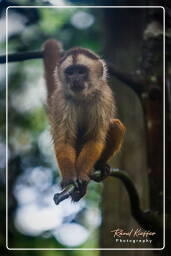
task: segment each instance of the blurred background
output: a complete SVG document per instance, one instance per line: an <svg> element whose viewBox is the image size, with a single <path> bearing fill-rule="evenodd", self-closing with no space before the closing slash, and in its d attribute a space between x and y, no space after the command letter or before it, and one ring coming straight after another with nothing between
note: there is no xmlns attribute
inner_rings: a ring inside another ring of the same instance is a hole
<svg viewBox="0 0 171 256"><path fill-rule="evenodd" d="M0 55L5 54L6 47L5 38L5 11L8 6L19 5L38 5L55 6L80 5L80 8L8 8L8 52L39 51L46 40L50 38L54 38L61 41L65 50L75 46L86 47L96 52L109 63L109 81L117 102L117 115L126 126L127 130L123 148L119 155L110 162L111 166L125 170L133 181L138 191L142 209L152 209L160 215L163 211L163 8L81 8L81 5L96 5L97 1L57 1L53 0L39 1L24 0L20 1L1 1L1 14L0 25L1 29L0 44ZM139 228L138 224L131 215L129 199L123 184L117 179L111 178L100 184L90 182L87 195L77 203L73 203L68 199L55 206L53 199L53 194L60 191L60 179L56 164L48 120L46 112L46 94L42 59L40 59L9 63L8 68L8 227L8 248L119 248L150 247L155 245L125 243L119 244L114 241L111 230L118 228L127 230ZM0 212L3 219L1 237L2 244L5 243L5 141L5 65L0 65L1 98L0 107L1 127L0 144L1 148L0 163L0 189L1 197ZM168 76L166 83L166 134L168 138L166 149L166 157L169 151L171 143L170 126L171 102L170 77L170 67L171 55L166 48L166 72ZM39 255L52 256L58 254L62 256L67 254L72 256L79 255L109 255L108 253L101 251L73 251L23 251L21 255ZM170 45L171 29L171 13L168 5L166 9L166 26L167 47ZM161 1L144 1L138 4L144 5L162 5ZM117 0L114 5L131 5L129 0ZM153 255L156 253L149 251L138 251L138 255ZM131 256L137 255L137 251L127 251L126 254ZM4 251L6 255L17 255L21 252L16 251L12 253ZM113 251L110 255L123 255L121 251ZM98 1L98 5L112 5L104 1ZM166 197L166 206L170 205L170 197ZM166 180L166 190L170 192L170 188ZM171 164L166 161L166 172ZM171 207L167 207L167 214L171 212Z"/></svg>

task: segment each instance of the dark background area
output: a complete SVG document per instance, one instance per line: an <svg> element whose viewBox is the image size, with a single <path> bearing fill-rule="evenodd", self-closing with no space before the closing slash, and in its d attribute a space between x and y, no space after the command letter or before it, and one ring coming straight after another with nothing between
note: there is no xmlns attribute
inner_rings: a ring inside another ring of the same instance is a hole
<svg viewBox="0 0 171 256"><path fill-rule="evenodd" d="M62 1L57 4L70 5L100 5L129 6L133 5L148 6L164 6L166 14L166 74L165 95L163 79L164 74L163 65L163 8L93 8L47 9L36 8L8 9L8 52L18 52L40 50L46 39L53 38L61 41L65 50L75 46L90 48L101 56L110 64L109 77L109 82L116 98L118 116L126 126L127 130L123 148L119 155L110 162L111 166L125 170L132 179L139 194L142 209L151 209L156 215L162 227L163 199L163 128L165 122L166 190L166 236L168 240L171 231L170 166L169 154L171 145L171 96L170 79L171 71L170 67L171 57L170 53L171 35L171 11L168 1L137 1L120 0L116 1ZM123 185L118 179L108 178L102 184L90 183L87 196L74 206L68 199L57 207L53 201L53 194L61 189L58 185L60 180L57 169L53 151L46 111L46 95L42 59L10 63L8 67L8 186L8 247L13 248L63 248L67 247L88 248L113 248L142 247L148 248L149 244L117 244L112 237L111 230L120 227L126 230L141 228L131 215L129 198ZM0 213L3 219L0 237L3 255L39 255L52 256L57 254L61 255L124 255L159 255L165 253L169 255L170 245L166 244L165 252L161 251L74 251L6 251L5 246L5 111L5 65L0 65L1 73L1 98L0 106L1 130L0 143L1 147L0 176L0 190L1 196ZM26 1L0 1L1 9L1 54L5 54L5 11L8 6L17 5L42 5L53 6L58 1ZM162 240L158 235L152 247L163 247ZM166 99L163 106L163 95ZM163 114L165 106L165 121Z"/></svg>

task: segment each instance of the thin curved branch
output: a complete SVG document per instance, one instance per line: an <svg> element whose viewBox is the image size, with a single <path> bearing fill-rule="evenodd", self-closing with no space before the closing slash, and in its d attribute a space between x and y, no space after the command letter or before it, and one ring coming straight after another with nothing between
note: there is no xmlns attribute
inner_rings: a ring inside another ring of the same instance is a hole
<svg viewBox="0 0 171 256"><path fill-rule="evenodd" d="M116 169L112 168L109 176L115 177L120 179L124 184L130 197L131 207L131 208L134 213L134 215L138 215L141 210L140 209L140 203L138 194L136 189L132 181L129 177L127 173L118 169ZM75 186L71 184L67 186L63 190L62 192L55 194L54 199L55 203L58 204L62 201L70 197L75 187ZM98 170L94 172L91 177L92 180L97 179L100 174L100 170L99 172ZM136 211L135 209L136 207Z"/></svg>
<svg viewBox="0 0 171 256"><path fill-rule="evenodd" d="M108 71L111 76L114 76L122 82L126 84L132 89L139 95L143 92L144 84L144 82L141 76L137 74L125 73L124 72L117 69L113 64L109 63L108 64ZM35 51L33 52L24 52L14 53L8 54L8 63L13 62L23 61L31 59L42 59L44 56L44 51ZM6 62L6 55L2 55L1 57L0 55L0 64L5 64Z"/></svg>
<svg viewBox="0 0 171 256"><path fill-rule="evenodd" d="M125 171L122 171L118 169L111 168L111 170L109 176L117 178L121 180L127 190L130 201L131 213L132 215L139 224L139 225L145 229L150 230L151 230L157 233L158 237L162 237L163 228L162 217L159 215L149 210L143 211L140 206L140 201L138 193L133 182ZM62 201L70 197L75 188L75 186L71 184L71 185L66 186L64 190L62 192L54 194L54 198L55 204L59 204ZM93 180L98 178L100 174L100 171L96 170L91 176L92 181Z"/></svg>
<svg viewBox="0 0 171 256"><path fill-rule="evenodd" d="M162 216L161 216L154 212L149 210L142 210L140 206L140 201L138 193L135 186L133 182L125 171L122 171L118 169L112 169L110 175L111 176L120 179L124 185L127 191L130 201L131 213L134 218L139 224L139 225L145 229L150 230L148 229L152 230L157 233L157 235L161 237L162 235L163 229L163 225Z"/></svg>
<svg viewBox="0 0 171 256"><path fill-rule="evenodd" d="M110 175L111 176L120 179L123 183L127 191L129 196L131 209L132 215L136 218L141 215L142 210L140 208L140 202L138 193L132 181L128 175L125 171L122 171L118 169L112 169Z"/></svg>

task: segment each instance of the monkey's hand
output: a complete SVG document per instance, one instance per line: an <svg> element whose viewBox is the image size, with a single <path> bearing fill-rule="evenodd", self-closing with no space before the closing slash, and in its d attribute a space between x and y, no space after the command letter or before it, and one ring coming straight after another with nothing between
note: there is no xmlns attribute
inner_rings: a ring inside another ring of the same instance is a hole
<svg viewBox="0 0 171 256"><path fill-rule="evenodd" d="M87 189L88 181L78 181L78 187L75 187L75 188L71 195L73 201L76 202L80 200L86 193Z"/></svg>
<svg viewBox="0 0 171 256"><path fill-rule="evenodd" d="M61 182L61 186L63 189L68 186L68 185L73 184L75 188L74 189L72 193L71 192L71 197L74 202L77 202L78 201L85 195L87 187L88 182L82 182L81 184L75 176L71 177L63 177L62 181Z"/></svg>
<svg viewBox="0 0 171 256"><path fill-rule="evenodd" d="M97 181L95 182L100 182L102 181L110 175L111 169L109 165L108 164L104 164L96 163L97 164L93 167L95 168L94 172L97 171L99 171L98 175L94 176L93 175L93 174L90 176L92 180Z"/></svg>

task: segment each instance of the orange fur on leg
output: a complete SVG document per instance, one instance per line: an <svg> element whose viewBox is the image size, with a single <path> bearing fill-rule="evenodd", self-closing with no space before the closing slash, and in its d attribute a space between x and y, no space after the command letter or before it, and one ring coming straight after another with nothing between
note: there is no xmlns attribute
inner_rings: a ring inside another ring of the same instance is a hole
<svg viewBox="0 0 171 256"><path fill-rule="evenodd" d="M125 127L119 119L112 119L110 123L110 125L106 140L106 144L100 158L97 163L98 165L103 164L105 164L113 155L119 151L122 145L123 139L125 132Z"/></svg>
<svg viewBox="0 0 171 256"><path fill-rule="evenodd" d="M73 146L69 144L62 143L60 144L55 145L55 151L59 167L63 178L62 185L65 186L71 183L75 183L76 179L77 179L75 166L76 156L76 152Z"/></svg>
<svg viewBox="0 0 171 256"><path fill-rule="evenodd" d="M78 179L85 181L88 181L89 179L89 175L91 172L96 161L97 161L101 154L104 148L104 145L105 144L94 141L90 141L86 143L82 149L77 159L76 164L76 170L78 175Z"/></svg>

